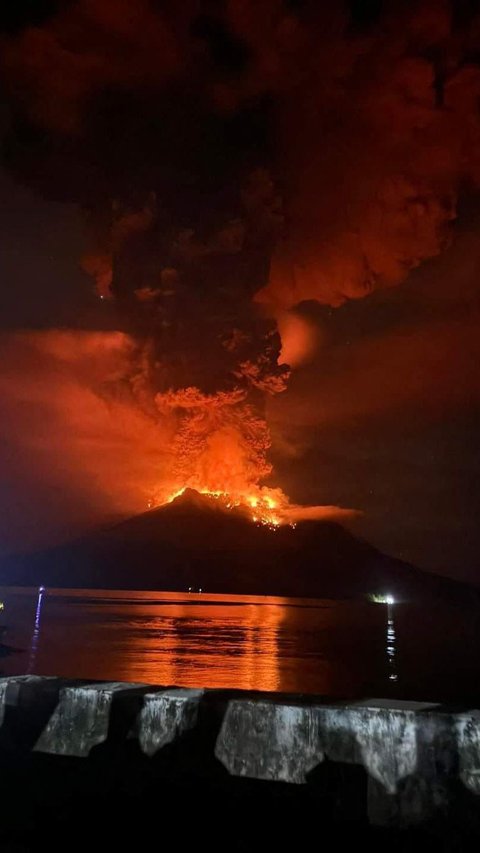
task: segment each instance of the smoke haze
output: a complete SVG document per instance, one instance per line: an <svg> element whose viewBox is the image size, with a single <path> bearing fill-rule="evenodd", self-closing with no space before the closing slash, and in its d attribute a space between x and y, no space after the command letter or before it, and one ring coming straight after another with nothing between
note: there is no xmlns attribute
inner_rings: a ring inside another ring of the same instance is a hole
<svg viewBox="0 0 480 853"><path fill-rule="evenodd" d="M445 557L421 544L421 527L434 528L423 503L414 532L407 505L392 503L391 496L371 506L369 476L355 480L356 452L388 460L373 478L377 495L379 479L406 493L419 482L403 483L387 448L399 448L399 423L412 435L411 457L428 458L429 432L445 427L444 454L459 452L454 436L474 423L478 402L478 220L476 209L480 169L480 16L475 3L422 0L406 4L396 2L320 4L315 2L171 2L82 0L49 4L33 18L4 14L1 72L9 107L3 159L10 175L47 204L66 204L80 215L84 235L70 250L97 300L89 309L87 331L16 335L3 340L4 447L18 447L9 463L11 472L40 471L93 518L138 509L138 497L180 481L224 490L231 481L287 487L298 501L365 509L363 530L395 553L446 571L462 544L461 513L470 532L473 528L464 501L448 515L443 498L435 522L451 545ZM476 466L459 459L469 507L476 501L469 487ZM436 452L429 476L441 480L452 476ZM57 469L49 463L48 442L63 460ZM44 433L27 434L41 411ZM37 325L31 318L10 325ZM322 466L323 451L334 460Z"/></svg>

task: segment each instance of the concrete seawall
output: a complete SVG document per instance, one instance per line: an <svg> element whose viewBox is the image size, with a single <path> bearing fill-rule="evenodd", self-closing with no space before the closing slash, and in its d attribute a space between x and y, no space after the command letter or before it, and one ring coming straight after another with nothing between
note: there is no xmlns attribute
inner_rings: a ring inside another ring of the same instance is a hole
<svg viewBox="0 0 480 853"><path fill-rule="evenodd" d="M17 754L25 762L26 756L48 758L48 774L55 772L54 759L71 759L84 766L94 763L96 768L113 763L128 778L130 761L146 769L149 762L160 761L163 777L181 772L197 779L217 778L227 784L230 777L311 788L323 772L327 780L336 779L336 797L341 801L344 791L337 770L356 767L358 784L365 787L366 818L372 826L407 827L444 819L450 814L480 808L480 710L447 708L436 704L380 700L332 704L309 697L156 687L141 684L81 682L49 677L25 676L0 679L0 767L6 759L11 767Z"/></svg>

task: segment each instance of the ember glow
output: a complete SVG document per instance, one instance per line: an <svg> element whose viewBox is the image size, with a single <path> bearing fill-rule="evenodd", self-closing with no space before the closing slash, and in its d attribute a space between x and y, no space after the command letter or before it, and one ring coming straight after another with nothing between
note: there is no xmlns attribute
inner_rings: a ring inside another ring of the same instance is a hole
<svg viewBox="0 0 480 853"><path fill-rule="evenodd" d="M175 431L171 445L169 473L148 499L147 506L153 508L173 501L189 489L210 497L225 509L234 509L246 512L253 522L264 525L274 530L282 524L295 525L298 520L352 515L354 511L325 506L307 507L292 504L281 489L262 485L262 480L273 472L266 456L271 442L267 423L246 399L246 393L237 387L231 393L219 392L207 396L194 387L156 395L157 407L164 414L178 413L173 422ZM175 486L169 489L170 477L174 480Z"/></svg>
<svg viewBox="0 0 480 853"><path fill-rule="evenodd" d="M0 424L0 439L22 456L23 466L15 470L16 483L32 498L15 511L16 528L12 521L2 532L5 541L20 535L24 525L31 524L31 513L45 512L40 530L44 544L58 523L49 514L67 517L75 530L99 517L136 514L176 499L188 487L211 497L219 508L245 510L251 519L275 529L281 523L294 523L301 517L327 517L348 516L348 511L333 507L301 508L291 504L280 489L265 485L264 480L272 474L267 458L270 441L268 424L246 400L246 393L203 395L196 389L170 391L160 396L151 388L143 352L130 336L121 333L61 331L22 333L0 337L3 370L0 379L0 389L6 415ZM48 487L48 500L41 494L41 483ZM173 406L174 398L190 405Z"/></svg>
<svg viewBox="0 0 480 853"><path fill-rule="evenodd" d="M247 391L237 386L233 390L206 394L193 387L157 394L155 400L160 412L174 418L176 432L172 443L171 456L172 474L178 484L167 496L163 487L148 502L152 506L170 502L190 488L215 499L225 508L248 507L253 520L275 527L281 523L280 507L288 501L281 491L260 486L260 481L270 474L271 468L267 460L270 437L267 423L247 399Z"/></svg>
<svg viewBox="0 0 480 853"><path fill-rule="evenodd" d="M286 524L295 527L297 522L309 520L350 519L360 514L358 511L330 505L306 506L292 503L280 488L259 487L249 492L232 494L200 488L195 491L210 498L226 510L237 510L249 516L253 523L265 526L273 531ZM147 505L148 509L174 502L178 498L183 495L188 487L184 486L173 492L165 498L150 499Z"/></svg>
<svg viewBox="0 0 480 853"><path fill-rule="evenodd" d="M333 507L298 507L280 489L270 462L271 426L278 454L297 443L301 452L317 442L319 469L331 460L338 501L365 503L355 487L373 496L371 484L349 470L362 462L350 439L341 454L329 453L320 431L352 429L354 445L361 419L398 409L408 421L407 405L468 405L473 388L478 398L478 273L471 270L472 292L463 298L456 263L442 297L435 274L423 296L412 272L442 255L477 205L480 189L480 18L475 3L423 0L408 3L298 3L276 0L192 4L81 0L52 4L41 18L20 15L18 25L0 34L0 73L8 114L4 161L12 179L51 204L69 204L83 222L83 243L72 250L76 265L91 279L91 316L78 318L72 297L71 329L60 334L54 305L32 334L11 344L29 362L21 374L19 356L9 350L0 383L11 409L0 428L7 447L19 446L20 465L58 478L52 491L71 492L77 482L85 506L101 495L104 515L155 508L192 489L273 529L306 518L340 517L349 511ZM306 496L329 494L314 464L288 488ZM338 488L339 457L347 467L345 493ZM372 505L388 512L381 488ZM38 287L33 261L30 286Z"/></svg>
<svg viewBox="0 0 480 853"><path fill-rule="evenodd" d="M270 529L274 529L284 522L282 512L282 502L288 504L288 499L278 490L272 490L264 487L258 490L258 493L232 494L226 492L212 491L202 488L196 489L199 493L207 496L218 502L224 509L247 509L253 522L268 526ZM167 497L163 503L171 503L183 494L187 487L183 487ZM282 501L278 497L274 498L270 493L274 491L280 493ZM149 504L150 509L156 505L153 499Z"/></svg>
<svg viewBox="0 0 480 853"><path fill-rule="evenodd" d="M233 495L225 492L212 492L202 488L195 490L211 498L227 510L233 509L242 511L248 515L254 523L263 525L271 530L276 530L283 524L288 524L294 528L299 521L310 521L350 519L360 514L358 510L348 509L336 506L303 506L299 504L292 503L281 489L272 489L265 486L247 492ZM167 503L171 503L182 495L188 487L184 486L157 504L154 499L148 502L148 509Z"/></svg>

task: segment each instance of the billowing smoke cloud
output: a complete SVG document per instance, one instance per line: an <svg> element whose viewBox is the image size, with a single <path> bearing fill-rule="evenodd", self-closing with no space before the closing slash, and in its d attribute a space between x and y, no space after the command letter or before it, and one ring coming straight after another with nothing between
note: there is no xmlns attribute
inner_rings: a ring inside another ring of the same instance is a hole
<svg viewBox="0 0 480 853"><path fill-rule="evenodd" d="M274 323L253 307L251 296L266 279L271 248L282 224L281 203L266 166L266 111L261 103L226 107L217 85L242 75L249 52L228 24L225 14L209 14L195 5L167 5L161 13L153 3L125 4L82 2L64 8L42 28L29 28L4 44L4 68L15 106L13 137L7 148L12 169L51 196L73 199L84 208L92 246L81 264L95 279L98 297L116 302L120 326L139 343L137 355L141 360L128 379L137 404L153 418L163 419L176 429L169 446L176 462L162 478L158 500L176 476L176 485L245 493L271 472L265 456L271 442L263 413L265 396L283 391L289 367L277 364L280 344Z"/></svg>
<svg viewBox="0 0 480 853"><path fill-rule="evenodd" d="M164 501L180 480L199 487L223 485L240 491L254 483L259 471L249 470L254 461L264 466L266 448L257 442L270 440L262 421L258 422L233 401L214 396L207 401L198 398L199 392L191 389L181 430L177 424L181 400L155 400L137 365L142 362L136 342L124 333L53 330L6 333L0 337L2 418L0 424L0 455L2 466L2 515L0 521L0 555L12 549L39 547L83 532L86 528L142 512L155 503ZM311 508L309 517L326 518L349 517L351 512L331 506ZM230 418L220 417L221 434L216 427L216 409L231 405ZM299 507L288 505L284 519L295 523L301 512ZM189 434L194 428L197 442L207 444L201 453ZM255 432L244 445L240 439L247 428ZM237 428L235 419L242 413L244 422ZM258 459L250 459L256 448Z"/></svg>
<svg viewBox="0 0 480 853"><path fill-rule="evenodd" d="M47 22L3 40L3 70L17 115L15 167L54 194L69 194L88 208L96 250L84 263L96 277L101 293L130 291L147 300L175 270L185 279L195 264L204 268L195 277L233 277L225 268L237 267L236 281L251 294L263 287L259 300L285 308L311 298L332 305L402 281L409 270L440 251L448 241L462 185L477 186L480 178L480 124L477 105L480 87L478 18L465 5L439 0L419 0L406 6L385 0L365 12L359 4L286 3L276 0L260 4L249 2L158 4L144 0L136 4L82 0L64 7ZM114 273L114 258L126 243L135 243L136 270ZM265 171L267 165L283 192L283 213L278 191ZM271 274L266 284L266 267L275 242Z"/></svg>
<svg viewBox="0 0 480 853"><path fill-rule="evenodd" d="M128 378L137 359L135 344L125 334L104 332L30 331L3 335L0 340L2 417L0 427L0 450L2 462L2 518L0 526L1 550L43 544L61 537L71 536L86 526L142 510L169 466L168 448L171 437L166 423L152 418L137 404Z"/></svg>
<svg viewBox="0 0 480 853"><path fill-rule="evenodd" d="M479 56L480 20L469 5L437 0L369 4L368 14L361 3L325 4L281 0L171 3L82 0L64 5L49 20L3 38L2 73L12 109L12 130L5 151L12 172L50 197L77 202L83 209L92 247L81 263L95 280L98 296L116 303L122 328L135 350L126 382L142 414L176 424L171 443L176 450L179 480L190 485L214 475L220 490L242 472L256 472L255 485L268 474L269 433L264 418L265 402L285 389L289 362L295 366L312 357L321 342L307 317L290 309L312 300L332 308L403 282L410 270L444 250L453 235L460 199L474 196L480 180ZM355 369L366 375L370 364L368 352L352 348ZM432 325L431 366L445 333L440 322ZM336 399L335 373L325 394L332 410L347 404ZM402 335L392 346L402 352ZM284 338L281 347L274 317Z"/></svg>
<svg viewBox="0 0 480 853"><path fill-rule="evenodd" d="M458 4L439 1L403 4L383 3L384 14L367 31L346 33L345 28L324 33L329 42L324 58L316 61L312 51L323 52L325 43L317 44L318 29L312 31L312 45L302 78L282 100L282 134L281 161L286 171L285 210L289 226L275 253L269 285L258 298L286 307L309 299L337 307L348 298L360 298L377 289L401 283L411 269L442 251L451 239L461 189L477 190L480 178L478 97L480 93L480 70L474 58L478 55L478 21L455 15Z"/></svg>

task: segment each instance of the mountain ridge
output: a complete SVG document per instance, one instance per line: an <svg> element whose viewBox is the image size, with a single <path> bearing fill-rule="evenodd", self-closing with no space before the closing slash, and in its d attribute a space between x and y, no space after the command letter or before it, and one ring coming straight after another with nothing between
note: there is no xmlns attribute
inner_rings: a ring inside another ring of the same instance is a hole
<svg viewBox="0 0 480 853"><path fill-rule="evenodd" d="M190 587L210 592L334 598L356 597L371 594L392 595L398 598L420 597L465 598L478 593L474 588L444 577L430 574L383 553L364 540L356 537L335 521L302 521L293 526L285 525L272 529L267 525L253 522L247 509L239 508L227 509L218 499L187 490L172 502L58 546L35 554L14 555L4 560L2 566L3 584L129 589L186 590Z"/></svg>

